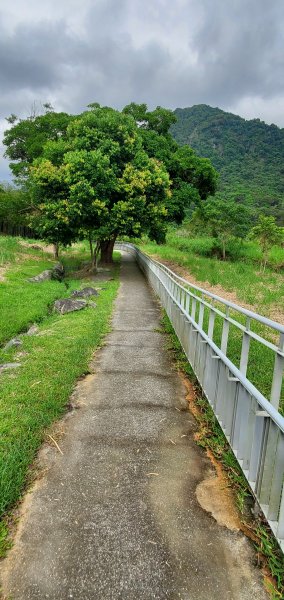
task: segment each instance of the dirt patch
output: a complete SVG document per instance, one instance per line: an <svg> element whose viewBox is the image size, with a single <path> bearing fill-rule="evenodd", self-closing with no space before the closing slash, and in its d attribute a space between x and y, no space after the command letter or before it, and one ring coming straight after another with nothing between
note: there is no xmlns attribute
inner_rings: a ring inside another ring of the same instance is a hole
<svg viewBox="0 0 284 600"><path fill-rule="evenodd" d="M0 267L0 282L5 282L5 278L4 276L6 271L6 267Z"/></svg>
<svg viewBox="0 0 284 600"><path fill-rule="evenodd" d="M208 450L207 454L214 466L217 473L215 475L212 471L209 476L198 485L196 489L196 496L199 503L205 511L211 513L212 517L217 521L219 525L224 526L233 531L239 531L242 529L242 525L237 508L236 509L234 495L228 484L228 481L220 465L214 458Z"/></svg>
<svg viewBox="0 0 284 600"><path fill-rule="evenodd" d="M240 531L243 527L235 502L235 498L233 492L229 486L228 479L220 463L216 460L211 452L207 449L207 454L215 470L211 471L208 477L199 484L196 489L196 496L199 503L205 511L211 513L212 517L221 525L226 527L232 531ZM182 377L184 385L186 389L186 399L188 403L190 411L197 419L201 413L195 403L196 395L194 385L185 377L180 373ZM198 431L194 436L196 441L198 441L199 435Z"/></svg>
<svg viewBox="0 0 284 600"><path fill-rule="evenodd" d="M54 247L52 244L48 245L45 245L44 243L28 244L30 243L23 241L25 240L22 240L19 242L22 247L23 247L31 249L40 250L43 252L50 254L54 254ZM29 256L30 259L31 257L31 255L27 255Z"/></svg>

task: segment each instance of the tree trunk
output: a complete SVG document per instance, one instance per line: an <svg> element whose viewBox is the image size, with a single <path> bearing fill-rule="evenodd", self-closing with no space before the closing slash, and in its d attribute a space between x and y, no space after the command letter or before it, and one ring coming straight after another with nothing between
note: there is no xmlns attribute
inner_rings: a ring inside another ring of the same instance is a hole
<svg viewBox="0 0 284 600"><path fill-rule="evenodd" d="M100 244L97 240L95 248L93 248L93 252L92 263L93 268L97 273L97 267L99 254L100 248Z"/></svg>
<svg viewBox="0 0 284 600"><path fill-rule="evenodd" d="M101 263L106 264L111 264L113 261L113 257L112 259L114 245L116 238L112 238L110 239L101 241L100 243Z"/></svg>
<svg viewBox="0 0 284 600"><path fill-rule="evenodd" d="M94 253L93 248L92 239L90 234L89 237L89 243L90 249L91 261L93 262Z"/></svg>
<svg viewBox="0 0 284 600"><path fill-rule="evenodd" d="M226 254L225 241L223 241L222 244L222 255L224 261L226 258Z"/></svg>
<svg viewBox="0 0 284 600"><path fill-rule="evenodd" d="M53 244L53 246L54 258L57 259L59 258L59 243L57 242Z"/></svg>

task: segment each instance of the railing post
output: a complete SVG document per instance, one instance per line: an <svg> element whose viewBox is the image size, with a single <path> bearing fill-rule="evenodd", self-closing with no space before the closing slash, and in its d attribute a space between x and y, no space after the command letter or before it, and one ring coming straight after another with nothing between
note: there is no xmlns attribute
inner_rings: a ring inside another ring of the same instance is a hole
<svg viewBox="0 0 284 600"><path fill-rule="evenodd" d="M240 371L245 375L246 375L248 362L250 343L250 336L248 332L250 331L250 318L248 317L246 321L246 330L243 334L242 346L240 364Z"/></svg>
<svg viewBox="0 0 284 600"><path fill-rule="evenodd" d="M281 393L284 365L284 334L281 332L279 342L279 352L282 354L276 353L274 366L274 370L272 383L271 394L271 403L278 411Z"/></svg>
<svg viewBox="0 0 284 600"><path fill-rule="evenodd" d="M229 307L226 307L226 316L224 317L223 324L222 332L221 345L221 350L225 355L227 354L227 350L229 331L229 323L228 319L229 315Z"/></svg>

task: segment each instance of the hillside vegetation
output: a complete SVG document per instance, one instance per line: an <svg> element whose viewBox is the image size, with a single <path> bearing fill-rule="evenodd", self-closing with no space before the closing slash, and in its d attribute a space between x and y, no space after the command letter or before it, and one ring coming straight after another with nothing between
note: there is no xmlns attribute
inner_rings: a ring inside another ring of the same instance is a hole
<svg viewBox="0 0 284 600"><path fill-rule="evenodd" d="M263 213L275 216L279 224L284 224L284 165L283 161L284 153L284 130L273 124L268 125L258 119L246 120L236 115L203 104L184 109L178 108L174 111L178 121L171 128L171 133L178 143L182 145L189 144L199 155L210 159L220 175L218 187L221 194L227 197L236 198L258 207Z"/></svg>

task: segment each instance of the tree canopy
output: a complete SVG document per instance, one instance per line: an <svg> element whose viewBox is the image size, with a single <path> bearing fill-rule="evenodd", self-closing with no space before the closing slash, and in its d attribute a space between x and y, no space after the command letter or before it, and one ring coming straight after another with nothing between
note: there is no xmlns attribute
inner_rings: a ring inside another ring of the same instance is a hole
<svg viewBox="0 0 284 600"><path fill-rule="evenodd" d="M223 259L226 259L226 250L227 244L230 238L235 237L244 238L249 233L251 218L251 211L246 205L238 204L231 200L226 200L219 197L215 198L210 198L203 204L202 208L197 209L193 215L192 220L193 224L201 229L205 230L211 235L221 242Z"/></svg>
<svg viewBox="0 0 284 600"><path fill-rule="evenodd" d="M47 110L45 114L36 116L33 115L26 119L18 119L16 115L12 115L6 120L13 126L5 131L3 142L6 147L5 155L10 161L10 167L15 178L19 180L28 177L29 171L29 167L35 159L42 155L44 146L48 141L65 138L67 127L72 117L66 113L58 113Z"/></svg>
<svg viewBox="0 0 284 600"><path fill-rule="evenodd" d="M47 110L46 114L17 122L13 117L12 126L5 134L6 154L13 161L11 167L16 177L27 180L33 206L31 220L33 226L42 237L54 243L68 244L78 237L86 236L98 240L102 249L107 248L105 259L110 255L115 239L119 236L140 237L144 232L160 243L164 240L167 222L172 221L181 223L188 208L197 206L216 190L217 174L208 159L199 158L190 147L180 148L169 133L169 129L176 119L172 111L159 107L149 112L145 104L139 105L133 103L124 108L122 112L92 102L87 111L76 117Z"/></svg>

